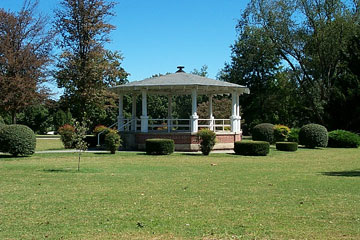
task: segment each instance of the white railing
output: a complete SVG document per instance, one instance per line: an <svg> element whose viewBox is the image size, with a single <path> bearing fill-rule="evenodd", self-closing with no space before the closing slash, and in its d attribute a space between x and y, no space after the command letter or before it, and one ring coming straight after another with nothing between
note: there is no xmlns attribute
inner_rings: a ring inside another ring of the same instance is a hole
<svg viewBox="0 0 360 240"><path fill-rule="evenodd" d="M215 132L224 131L229 131L231 130L231 126L230 119L198 119L198 125L199 129L203 128L207 128Z"/></svg>
<svg viewBox="0 0 360 240"><path fill-rule="evenodd" d="M163 118L165 119L149 119L149 122L148 127L149 131L162 131L166 132L183 131L190 131L190 119L167 119Z"/></svg>

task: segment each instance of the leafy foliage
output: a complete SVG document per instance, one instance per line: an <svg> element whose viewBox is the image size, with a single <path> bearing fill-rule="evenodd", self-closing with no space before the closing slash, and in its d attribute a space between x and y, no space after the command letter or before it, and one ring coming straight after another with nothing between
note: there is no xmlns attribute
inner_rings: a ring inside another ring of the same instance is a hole
<svg viewBox="0 0 360 240"><path fill-rule="evenodd" d="M276 142L276 149L282 151L297 151L298 147L298 143L296 142Z"/></svg>
<svg viewBox="0 0 360 240"><path fill-rule="evenodd" d="M299 135L299 143L309 148L324 147L326 147L328 143L328 134L327 130L324 126L317 124L308 124L303 126L300 130Z"/></svg>
<svg viewBox="0 0 360 240"><path fill-rule="evenodd" d="M269 152L270 146L269 142L259 141L238 141L234 143L234 150L235 154L239 155L252 156L266 156Z"/></svg>
<svg viewBox="0 0 360 240"><path fill-rule="evenodd" d="M40 134L46 134L48 130L52 128L52 117L49 113L49 111L47 107L43 104L37 104L28 107L21 113L17 115L17 122L21 124L25 125L31 128L35 133Z"/></svg>
<svg viewBox="0 0 360 240"><path fill-rule="evenodd" d="M243 12L237 26L238 36L232 48L231 62L226 64L219 78L227 81L247 85L252 94L240 98L246 124L250 124L254 121L261 122L283 123L289 126L298 126L310 122L314 122L326 125L329 129L344 128L348 130L359 131L360 121L360 108L357 103L360 99L360 75L358 69L360 58L359 30L358 25L360 18L358 1L337 0L333 1L267 0L251 0L247 7Z"/></svg>
<svg viewBox="0 0 360 240"><path fill-rule="evenodd" d="M274 125L270 123L262 123L255 126L252 131L252 139L255 141L265 141L271 143L269 144L274 143Z"/></svg>
<svg viewBox="0 0 360 240"><path fill-rule="evenodd" d="M200 150L202 151L203 155L209 155L209 154L212 150L216 142L216 133L208 129L203 129L199 131L198 131L197 135L200 139Z"/></svg>
<svg viewBox="0 0 360 240"><path fill-rule="evenodd" d="M335 130L330 132L329 132L328 136L329 138L328 143L328 147L339 148L356 148L360 146L360 136L354 133L348 131L342 130Z"/></svg>
<svg viewBox="0 0 360 240"><path fill-rule="evenodd" d="M68 124L65 124L65 125L59 128L58 131L61 137L61 141L63 142L65 148L68 149L73 148L74 146L74 142L75 128L72 126Z"/></svg>
<svg viewBox="0 0 360 240"><path fill-rule="evenodd" d="M36 143L36 137L33 131L28 127L24 125L20 125L14 124L16 125L6 125L0 128L0 151L9 153L14 156L26 156L31 155L35 153Z"/></svg>
<svg viewBox="0 0 360 240"><path fill-rule="evenodd" d="M65 112L64 111L60 109L54 114L53 119L53 123L55 131L57 131L60 127L65 125L66 124L71 124L72 122L72 115L69 109Z"/></svg>
<svg viewBox="0 0 360 240"><path fill-rule="evenodd" d="M281 125L279 124L274 126L274 137L276 142L279 142L287 140L288 137L291 130L290 129L290 128L284 125Z"/></svg>
<svg viewBox="0 0 360 240"><path fill-rule="evenodd" d="M145 143L146 153L146 154L153 155L168 155L173 153L175 149L175 147L174 140L170 139L147 139Z"/></svg>
<svg viewBox="0 0 360 240"><path fill-rule="evenodd" d="M300 128L291 128L290 132L287 139L290 142L295 142L299 143L299 136Z"/></svg>
<svg viewBox="0 0 360 240"><path fill-rule="evenodd" d="M53 35L47 31L48 25L46 16L36 16L35 13L37 7L38 1L25 1L21 9L18 13L8 12L0 8L0 103L0 108L11 113L12 123L16 123L16 114L39 99L44 97L46 90L42 85L46 80L46 69L50 61L53 38Z"/></svg>
<svg viewBox="0 0 360 240"><path fill-rule="evenodd" d="M122 141L119 135L116 131L111 131L105 135L105 143L106 149L110 151L112 153L110 154L115 154L115 153L119 148L122 144Z"/></svg>
<svg viewBox="0 0 360 240"><path fill-rule="evenodd" d="M56 12L55 30L61 34L59 47L63 50L54 75L59 87L66 88L62 98L63 104L70 109L76 119L82 119L84 111L94 125L104 121L115 106L116 96L107 91L107 87L126 82L127 74L121 65L122 55L118 52L112 52L104 49L104 44L110 41L109 34L115 27L107 22L107 18L113 15L112 10L116 3L111 2L107 2L100 0L61 0L61 7Z"/></svg>

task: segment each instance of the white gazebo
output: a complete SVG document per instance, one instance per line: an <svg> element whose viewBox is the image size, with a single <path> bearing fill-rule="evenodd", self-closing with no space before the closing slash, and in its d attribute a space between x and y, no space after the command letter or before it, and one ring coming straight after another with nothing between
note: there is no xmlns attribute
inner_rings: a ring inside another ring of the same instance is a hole
<svg viewBox="0 0 360 240"><path fill-rule="evenodd" d="M218 148L229 148L233 147L233 141L241 139L241 120L239 102L239 96L245 93L249 93L249 89L245 86L212 79L192 74L185 73L182 67L178 67L179 70L175 73L152 78L148 78L141 81L136 81L126 84L113 87L110 90L118 94L119 98L119 112L117 124L118 130L126 141L126 145L136 148L143 149L146 138L169 138L174 139L177 150L198 150L198 144L192 142L196 142L196 134L200 128L209 128L217 133L217 142ZM168 97L168 116L164 119L153 119L149 118L147 108L147 96L152 94L159 95L163 95ZM191 116L187 119L173 119L172 114L172 98L177 95L191 95L192 103L192 107ZM213 95L231 94L232 98L231 116L227 119L215 119L213 115L213 106L212 101ZM199 119L197 112L197 95L207 95L209 99L209 115L208 119ZM123 109L123 97L127 94L132 97L132 117L128 119L124 118ZM142 114L139 119L136 115L136 99L141 94L142 102ZM221 144L223 136L233 136L233 140L229 147L225 147L226 144Z"/></svg>

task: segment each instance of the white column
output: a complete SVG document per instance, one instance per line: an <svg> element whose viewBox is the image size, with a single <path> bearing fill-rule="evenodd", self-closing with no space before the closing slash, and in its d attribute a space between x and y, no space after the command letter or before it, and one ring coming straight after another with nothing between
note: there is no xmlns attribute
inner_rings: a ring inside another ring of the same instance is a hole
<svg viewBox="0 0 360 240"><path fill-rule="evenodd" d="M214 125L213 107L213 96L211 95L209 95L209 110L210 126L210 130L214 131L215 130Z"/></svg>
<svg viewBox="0 0 360 240"><path fill-rule="evenodd" d="M118 118L118 131L124 131L124 125L123 108L123 96L124 96L123 94L119 94L119 102L118 109L119 107Z"/></svg>
<svg viewBox="0 0 360 240"><path fill-rule="evenodd" d="M167 124L168 132L171 132L172 124L172 95L168 95L168 117L167 115L168 120Z"/></svg>
<svg viewBox="0 0 360 240"><path fill-rule="evenodd" d="M136 131L136 123L137 125L136 116L136 101L137 97L138 96L134 95L132 97L132 116L131 129L132 131Z"/></svg>
<svg viewBox="0 0 360 240"><path fill-rule="evenodd" d="M148 132L148 124L147 107L147 94L146 90L143 90L142 93L142 108L141 125L141 132Z"/></svg>
<svg viewBox="0 0 360 240"><path fill-rule="evenodd" d="M236 117L237 109L237 104L236 97L237 95L234 91L232 94L232 114L230 118L231 126L231 131L233 132L237 132L237 115Z"/></svg>
<svg viewBox="0 0 360 240"><path fill-rule="evenodd" d="M236 93L236 97L237 113L236 111L237 119L237 125L236 127L238 134L241 130L241 121L240 110L239 97L239 93Z"/></svg>
<svg viewBox="0 0 360 240"><path fill-rule="evenodd" d="M198 123L197 106L197 91L196 89L192 89L192 114L190 118L191 133L192 132L194 133L198 132Z"/></svg>

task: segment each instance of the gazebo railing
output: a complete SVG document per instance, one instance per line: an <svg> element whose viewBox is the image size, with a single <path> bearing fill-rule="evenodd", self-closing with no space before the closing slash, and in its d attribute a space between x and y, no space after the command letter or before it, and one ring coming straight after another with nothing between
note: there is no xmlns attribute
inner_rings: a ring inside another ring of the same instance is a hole
<svg viewBox="0 0 360 240"><path fill-rule="evenodd" d="M155 131L162 132L187 132L191 130L190 123L190 119L174 119L161 118L157 119L148 119L148 131L155 132ZM198 129L206 128L210 129L215 132L224 131L230 131L231 128L230 119L198 119ZM140 117L135 119L123 119L123 123L122 127L123 131L129 132L130 131L137 132L141 132L141 121Z"/></svg>
<svg viewBox="0 0 360 240"><path fill-rule="evenodd" d="M186 131L190 131L190 119L168 119L164 118L162 119L149 119L149 123L148 125L149 131L162 131L167 132Z"/></svg>
<svg viewBox="0 0 360 240"><path fill-rule="evenodd" d="M230 119L198 119L198 125L199 129L206 128L207 128L215 132L224 131L230 131L231 127Z"/></svg>

